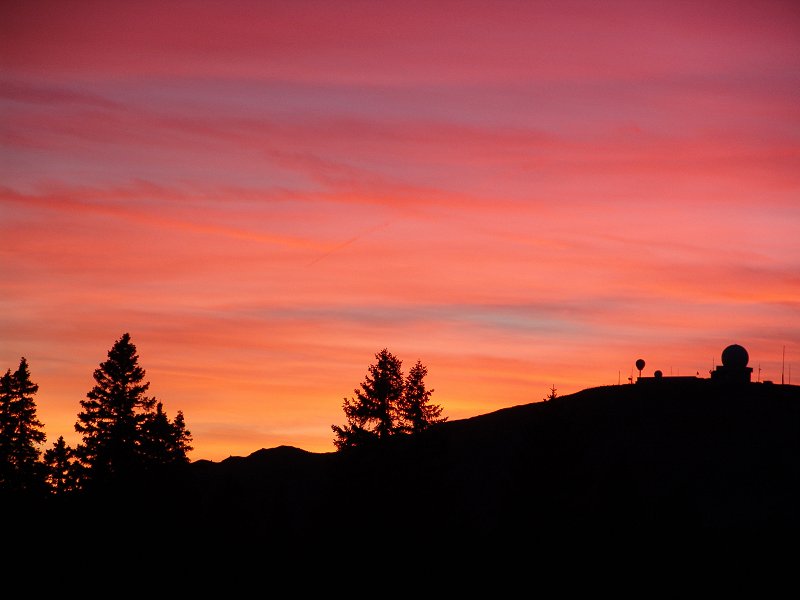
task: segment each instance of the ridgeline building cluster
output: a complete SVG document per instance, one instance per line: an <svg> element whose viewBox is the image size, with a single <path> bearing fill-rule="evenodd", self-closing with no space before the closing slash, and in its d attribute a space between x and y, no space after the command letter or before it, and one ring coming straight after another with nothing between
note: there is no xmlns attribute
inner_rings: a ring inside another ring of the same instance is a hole
<svg viewBox="0 0 800 600"><path fill-rule="evenodd" d="M736 344L731 344L724 349L721 356L722 363L710 372L711 380L717 382L738 384L751 382L753 368L748 366L749 354L743 346ZM641 372L645 364L641 358L635 363L640 372L637 383L645 383L658 382L663 380L680 381L699 380L698 376L673 376L665 377L660 369L655 371L653 377L641 377ZM772 383L766 381L763 383Z"/></svg>

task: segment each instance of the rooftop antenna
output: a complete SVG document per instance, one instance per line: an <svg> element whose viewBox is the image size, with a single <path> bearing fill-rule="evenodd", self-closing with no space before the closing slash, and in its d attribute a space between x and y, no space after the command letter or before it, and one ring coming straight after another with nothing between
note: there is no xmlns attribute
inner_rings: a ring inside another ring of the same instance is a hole
<svg viewBox="0 0 800 600"><path fill-rule="evenodd" d="M760 382L760 380L761 366L759 362L758 367L758 371L757 382Z"/></svg>
<svg viewBox="0 0 800 600"><path fill-rule="evenodd" d="M784 344L783 349L782 367L781 380L781 384L783 385L784 384L784 380L785 360L785 346Z"/></svg>

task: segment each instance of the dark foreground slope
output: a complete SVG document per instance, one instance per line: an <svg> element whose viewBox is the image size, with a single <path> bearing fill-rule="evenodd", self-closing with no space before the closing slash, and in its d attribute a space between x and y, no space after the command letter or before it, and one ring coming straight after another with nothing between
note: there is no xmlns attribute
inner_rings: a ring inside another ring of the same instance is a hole
<svg viewBox="0 0 800 600"><path fill-rule="evenodd" d="M764 384L724 385L709 380L663 381L595 388L549 401L513 407L477 417L440 424L418 436L396 439L358 452L310 453L289 446L269 449L215 463L201 460L125 497L141 510L133 534L179 526L182 535L193 534L227 543L324 539L335 545L336 541L420 536L430 543L491 537L541 544L547 540L595 536L693 536L699 534L794 536L800 532L800 387ZM118 500L104 503L119 508Z"/></svg>
<svg viewBox="0 0 800 600"><path fill-rule="evenodd" d="M395 439L378 447L346 453L314 454L288 447L259 451L245 458L231 458L220 463L196 462L175 492L196 523L233 536L331 533L362 530L432 529L446 536L483 533L510 536L533 533L724 531L733 532L782 532L800 530L800 387L757 384L726 386L707 380L670 382L664 381L597 388L549 401L514 407L478 417L441 424L416 437Z"/></svg>

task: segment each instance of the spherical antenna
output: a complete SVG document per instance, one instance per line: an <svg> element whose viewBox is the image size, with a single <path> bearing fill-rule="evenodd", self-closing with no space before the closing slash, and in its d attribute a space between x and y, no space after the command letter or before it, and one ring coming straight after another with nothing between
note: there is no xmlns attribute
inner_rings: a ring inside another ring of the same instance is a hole
<svg viewBox="0 0 800 600"><path fill-rule="evenodd" d="M635 365L639 372L639 377L641 377L641 373L644 368L646 364L644 360L640 358L636 361Z"/></svg>
<svg viewBox="0 0 800 600"><path fill-rule="evenodd" d="M654 373L654 377L657 379L659 379L663 377L663 374L661 370L656 370Z"/></svg>
<svg viewBox="0 0 800 600"><path fill-rule="evenodd" d="M724 349L721 356L723 365L726 367L734 369L744 369L747 365L749 361L749 354L743 346L736 344L732 344Z"/></svg>

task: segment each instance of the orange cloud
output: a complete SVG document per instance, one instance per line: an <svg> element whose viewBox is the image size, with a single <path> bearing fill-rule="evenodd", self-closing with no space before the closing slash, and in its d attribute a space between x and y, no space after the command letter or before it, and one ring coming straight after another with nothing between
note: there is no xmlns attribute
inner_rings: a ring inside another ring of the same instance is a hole
<svg viewBox="0 0 800 600"><path fill-rule="evenodd" d="M409 365L418 359L429 367L430 386L451 419L542 399L554 384L562 395L589 386L626 382L638 357L667 373L705 375L728 343L744 344L761 379L781 380L783 347L790 362L798 356L800 132L796 96L800 49L797 8L783 2L650 5L642 2L490 3L312 3L206 2L187 11L184 3L5 2L0 20L0 305L0 366L15 367L22 355L29 360L50 442L62 434L73 444L78 402L92 386L91 373L120 334L130 331L156 394L170 414L182 409L195 439L193 458L219 459L279 444L332 451L330 424L342 422L341 401L360 383L375 352L387 346Z"/></svg>

